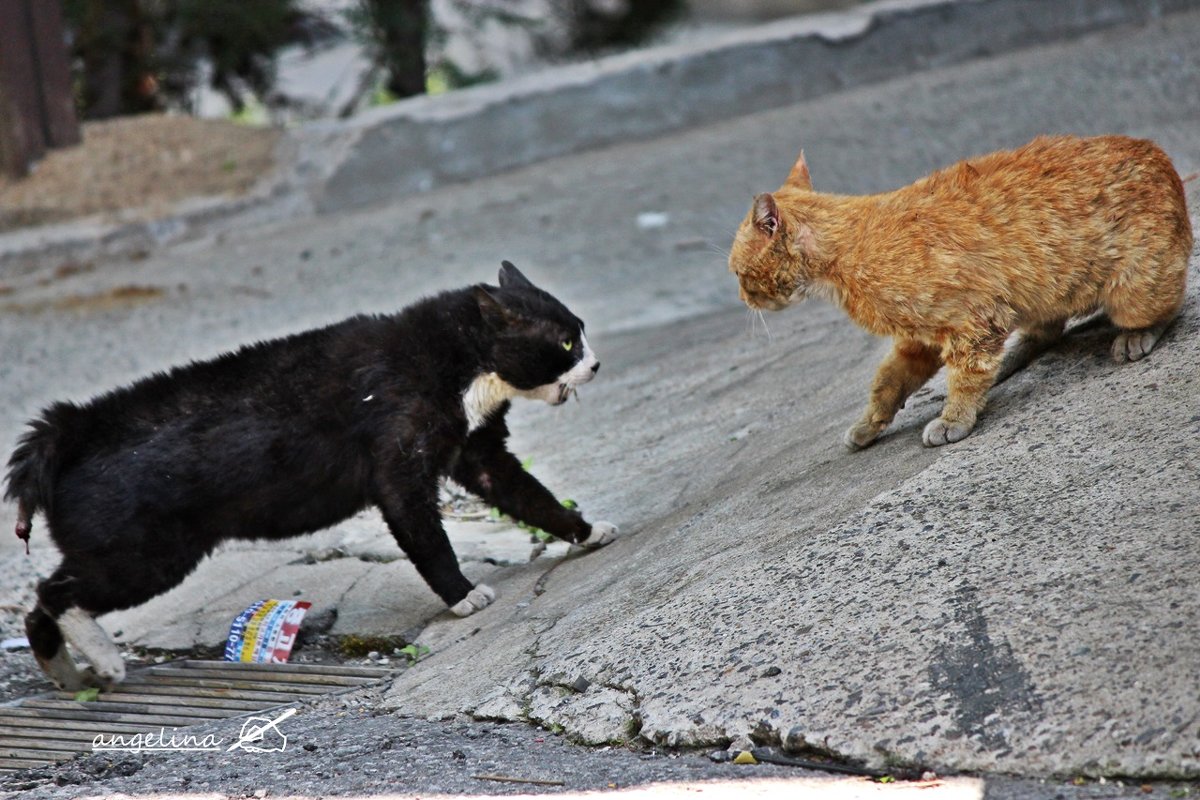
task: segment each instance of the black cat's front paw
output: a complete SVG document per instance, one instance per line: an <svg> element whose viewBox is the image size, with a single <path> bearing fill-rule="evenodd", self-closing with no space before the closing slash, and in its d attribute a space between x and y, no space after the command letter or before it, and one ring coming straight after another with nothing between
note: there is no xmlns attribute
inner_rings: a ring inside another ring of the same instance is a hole
<svg viewBox="0 0 1200 800"><path fill-rule="evenodd" d="M601 521L592 525L589 535L583 540L578 543L581 547L592 549L604 546L616 540L619 536L619 530L617 526L611 523Z"/></svg>
<svg viewBox="0 0 1200 800"><path fill-rule="evenodd" d="M466 617L490 605L497 595L490 586L481 583L473 587L464 598L450 607L451 612L460 617Z"/></svg>

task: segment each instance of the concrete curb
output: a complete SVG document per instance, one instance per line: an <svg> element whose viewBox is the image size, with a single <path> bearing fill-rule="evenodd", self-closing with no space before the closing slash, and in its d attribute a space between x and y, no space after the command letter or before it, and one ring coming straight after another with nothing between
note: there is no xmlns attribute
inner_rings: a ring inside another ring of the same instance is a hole
<svg viewBox="0 0 1200 800"><path fill-rule="evenodd" d="M882 0L848 11L797 17L695 44L651 48L440 96L417 98L363 114L351 121L310 124L283 137L278 163L284 165L249 196L232 200L211 197L190 202L163 219L112 224L88 220L0 235L0 278L36 271L48 261L82 260L133 253L223 230L304 215L349 210L621 141L645 138L791 104L849 88L997 53L1074 37L1115 25L1140 22L1189 7L1188 0Z"/></svg>
<svg viewBox="0 0 1200 800"><path fill-rule="evenodd" d="M1074 37L1106 27L1142 21L1190 6L1187 0L885 0L845 12L804 16L750 29L699 45L655 48L545 72L512 81L457 92L450 96L419 98L368 113L353 122L355 143L314 198L319 213L350 209L628 139L643 138L791 104L841 90L996 53Z"/></svg>

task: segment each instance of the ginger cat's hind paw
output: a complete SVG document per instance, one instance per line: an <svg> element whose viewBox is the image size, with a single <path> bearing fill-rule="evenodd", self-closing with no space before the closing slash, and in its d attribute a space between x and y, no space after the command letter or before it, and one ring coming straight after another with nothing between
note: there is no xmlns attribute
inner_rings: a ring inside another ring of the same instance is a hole
<svg viewBox="0 0 1200 800"><path fill-rule="evenodd" d="M851 451L859 451L871 445L878 437L882 431L878 426L869 422L859 422L847 429L843 436L843 444Z"/></svg>
<svg viewBox="0 0 1200 800"><path fill-rule="evenodd" d="M923 442L925 446L935 447L957 442L965 438L975 425L962 423L948 422L939 417L930 422L925 428L923 434Z"/></svg>
<svg viewBox="0 0 1200 800"><path fill-rule="evenodd" d="M1151 352L1166 326L1162 325L1146 329L1123 331L1116 337L1113 343L1111 353L1114 360L1118 363L1137 361Z"/></svg>

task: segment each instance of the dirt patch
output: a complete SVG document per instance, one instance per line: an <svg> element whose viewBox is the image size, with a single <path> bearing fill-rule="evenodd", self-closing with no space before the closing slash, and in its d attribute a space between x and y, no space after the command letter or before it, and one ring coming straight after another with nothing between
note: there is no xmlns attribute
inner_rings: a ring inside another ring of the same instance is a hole
<svg viewBox="0 0 1200 800"><path fill-rule="evenodd" d="M47 311L71 311L78 312L99 311L136 306L165 296L165 292L161 287L128 285L88 294L73 294L58 298L39 300L26 303L11 303L0 305L0 311L12 313L43 313Z"/></svg>
<svg viewBox="0 0 1200 800"><path fill-rule="evenodd" d="M184 116L144 115L84 124L82 145L50 152L28 177L18 180L0 178L0 232L94 215L110 215L133 209L134 218L150 218L167 213L175 203L196 196L232 196L246 193L273 165L273 153L280 134L278 129L256 128L220 120L202 120Z"/></svg>

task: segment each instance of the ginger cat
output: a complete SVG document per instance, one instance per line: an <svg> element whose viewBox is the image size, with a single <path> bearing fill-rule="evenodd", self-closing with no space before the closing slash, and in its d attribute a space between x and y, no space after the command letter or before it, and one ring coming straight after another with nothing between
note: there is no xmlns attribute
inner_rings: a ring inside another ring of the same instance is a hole
<svg viewBox="0 0 1200 800"><path fill-rule="evenodd" d="M852 451L868 446L884 431L906 399L946 365L949 392L940 416L925 427L922 440L929 447L959 441L970 433L1000 370L1005 342L1013 330L1021 331L1020 354L1025 358L1061 335L1068 319L1102 309L1120 330L1111 349L1116 362L1135 361L1148 354L1181 307L1193 238L1181 180L1167 155L1152 142L1119 136L1089 137L1040 137L1021 148L968 159L892 192L866 196L841 196L814 192L803 151L780 191L758 195L733 244L728 264L739 280L742 298L751 308L779 310L812 294L836 301L854 321L872 333L893 337L894 346L877 371L866 412L845 434L844 442Z"/></svg>

